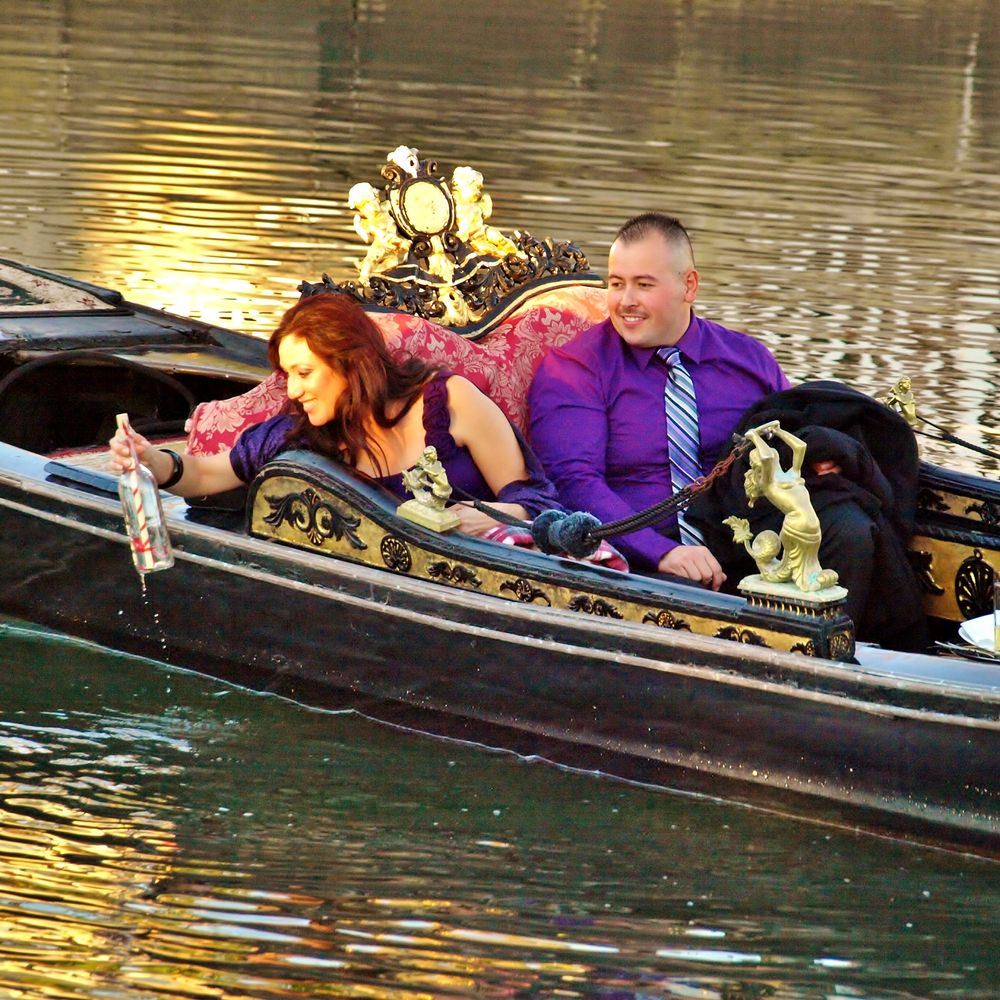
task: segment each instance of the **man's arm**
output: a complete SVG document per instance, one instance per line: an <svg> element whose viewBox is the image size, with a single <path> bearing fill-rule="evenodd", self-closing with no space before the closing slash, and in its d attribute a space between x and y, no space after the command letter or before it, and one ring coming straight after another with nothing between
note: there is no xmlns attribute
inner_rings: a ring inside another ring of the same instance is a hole
<svg viewBox="0 0 1000 1000"><path fill-rule="evenodd" d="M607 477L608 417L604 389L597 374L576 359L554 353L547 358L534 378L529 395L531 419L532 445L568 508L589 511L605 523L633 515L637 512L608 485ZM678 544L649 527L613 539L635 568L655 570L667 552Z"/></svg>

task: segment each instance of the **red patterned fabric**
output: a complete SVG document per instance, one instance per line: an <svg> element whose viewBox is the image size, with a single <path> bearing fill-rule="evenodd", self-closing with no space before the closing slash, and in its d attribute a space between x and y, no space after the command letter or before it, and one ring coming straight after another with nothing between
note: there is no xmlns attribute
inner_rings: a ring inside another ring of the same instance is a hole
<svg viewBox="0 0 1000 1000"><path fill-rule="evenodd" d="M394 353L414 354L468 378L494 400L517 427L527 431L527 390L544 353L551 347L566 343L583 330L606 318L605 293L601 288L568 284L537 294L478 341L467 340L447 329L405 313L370 313ZM210 454L230 449L242 430L277 413L286 399L284 376L275 374L247 393L230 399L199 404L189 422L188 452Z"/></svg>
<svg viewBox="0 0 1000 1000"><path fill-rule="evenodd" d="M201 403L197 405L188 422L188 437L186 449L189 454L213 454L230 450L236 439L243 430L276 414L286 401L286 381L283 375L273 374L262 383L241 395L227 399Z"/></svg>

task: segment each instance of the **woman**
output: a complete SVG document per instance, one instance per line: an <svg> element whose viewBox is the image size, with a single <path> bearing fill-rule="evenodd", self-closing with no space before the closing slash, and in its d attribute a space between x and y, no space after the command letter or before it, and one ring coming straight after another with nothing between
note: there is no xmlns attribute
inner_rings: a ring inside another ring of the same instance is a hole
<svg viewBox="0 0 1000 1000"><path fill-rule="evenodd" d="M467 380L413 357L399 362L389 353L379 330L357 302L345 294L323 293L302 300L287 311L269 341L269 361L286 375L289 404L284 412L244 431L228 454L180 456L152 446L142 435L132 435L139 461L148 466L160 485L182 496L219 493L251 481L262 466L286 448L307 448L343 462L379 480L403 500L402 472L415 464L427 446L434 446L454 488L517 518L531 519L545 509L560 508L555 491L531 451L524 445L500 409ZM463 531L481 536L498 526L498 521L462 503L456 507ZM129 448L121 431L109 443L112 466L120 471L129 465Z"/></svg>

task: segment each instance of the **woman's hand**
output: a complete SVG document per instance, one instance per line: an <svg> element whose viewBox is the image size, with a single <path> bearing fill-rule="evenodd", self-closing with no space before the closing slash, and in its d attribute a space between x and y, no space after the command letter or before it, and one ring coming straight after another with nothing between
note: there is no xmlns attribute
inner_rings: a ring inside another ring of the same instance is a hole
<svg viewBox="0 0 1000 1000"><path fill-rule="evenodd" d="M129 443L129 436L135 449L136 455L140 462L149 466L149 453L154 450L146 438L134 431L128 436L123 430L119 429L109 441L109 462L114 471L120 474L132 470L131 453Z"/></svg>
<svg viewBox="0 0 1000 1000"><path fill-rule="evenodd" d="M231 464L228 451L210 455L191 455L185 452L182 457L182 476L169 487L171 493L181 496L198 496L220 493L242 485ZM156 447L140 434L133 431L131 435L138 460L150 470L158 484L166 483L175 472L175 462L169 453ZM111 467L118 473L131 471L132 466L127 435L120 430L109 441L109 459Z"/></svg>

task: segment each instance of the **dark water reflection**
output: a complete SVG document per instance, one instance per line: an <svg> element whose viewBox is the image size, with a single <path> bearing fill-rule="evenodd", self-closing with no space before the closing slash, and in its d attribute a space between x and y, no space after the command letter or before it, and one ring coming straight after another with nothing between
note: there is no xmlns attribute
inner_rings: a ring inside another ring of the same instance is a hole
<svg viewBox="0 0 1000 1000"><path fill-rule="evenodd" d="M1000 968L994 942L1000 892L997 864L810 826L723 805L645 790L388 730L353 716L328 715L2 623L0 641L6 712L0 726L0 995L35 997L500 996L691 997L992 997Z"/></svg>
<svg viewBox="0 0 1000 1000"><path fill-rule="evenodd" d="M577 240L601 269L612 231L631 212L655 206L679 213L694 231L702 275L702 312L766 339L792 374L843 378L868 391L883 390L903 371L913 375L923 411L973 441L1000 446L998 367L1000 300L1000 6L991 0L802 0L516 3L506 0L296 0L283 3L175 0L0 0L0 254L119 288L135 300L266 334L303 278L348 277L359 250L344 196L355 180L376 181L387 150L406 142L450 167L471 162L484 172L500 227ZM995 997L1000 971L995 945L1000 883L995 865L822 830L696 800L651 793L409 737L351 717L321 716L134 662L5 631L0 637L3 696L0 719L0 994L30 997L185 997L348 996ZM931 442L928 457L995 474L999 463L970 455L957 461Z"/></svg>

